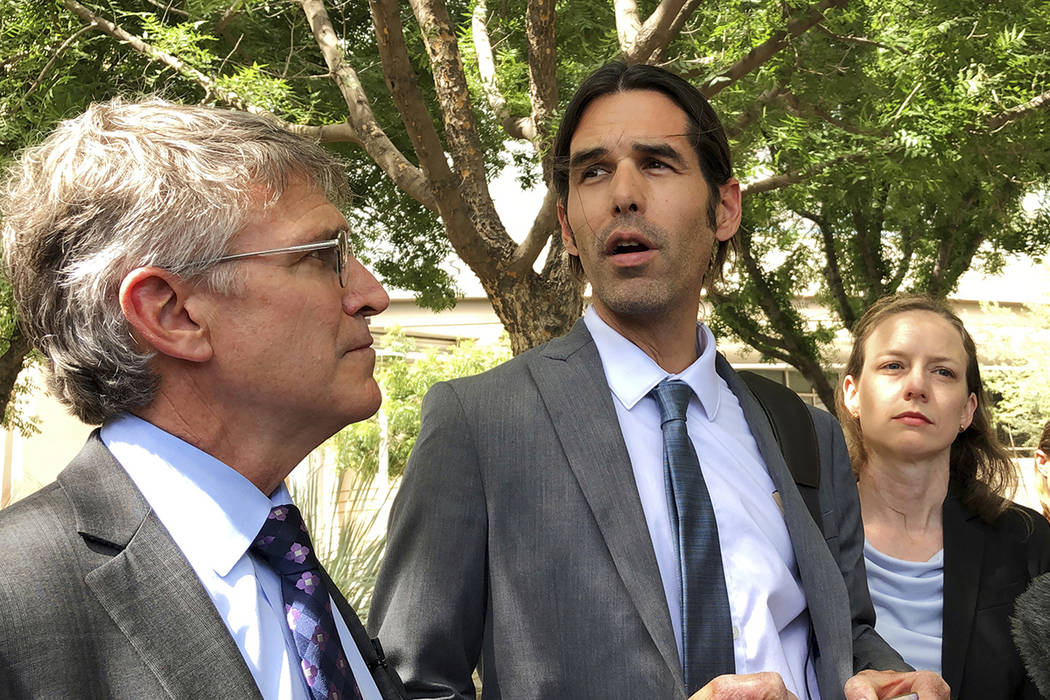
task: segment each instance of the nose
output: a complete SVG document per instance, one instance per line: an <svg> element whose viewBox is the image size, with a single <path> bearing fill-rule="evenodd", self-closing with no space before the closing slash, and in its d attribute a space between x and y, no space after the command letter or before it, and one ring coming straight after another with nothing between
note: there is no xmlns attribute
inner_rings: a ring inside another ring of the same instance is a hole
<svg viewBox="0 0 1050 700"><path fill-rule="evenodd" d="M619 163L612 178L612 202L614 213L620 215L631 213L636 214L644 214L646 204L644 175L633 161Z"/></svg>
<svg viewBox="0 0 1050 700"><path fill-rule="evenodd" d="M348 281L346 286L343 290L342 303L343 310L347 315L368 317L378 314L388 308L390 299L386 291L378 281L356 258L351 256L348 262Z"/></svg>
<svg viewBox="0 0 1050 700"><path fill-rule="evenodd" d="M916 367L907 374L904 390L906 400L915 400L926 401L928 397L928 376L924 368Z"/></svg>

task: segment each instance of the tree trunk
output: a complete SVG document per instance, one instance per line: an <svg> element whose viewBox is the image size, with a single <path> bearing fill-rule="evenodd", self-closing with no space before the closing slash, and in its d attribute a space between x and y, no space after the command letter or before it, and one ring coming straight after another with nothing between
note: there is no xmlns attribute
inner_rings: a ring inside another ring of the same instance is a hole
<svg viewBox="0 0 1050 700"><path fill-rule="evenodd" d="M509 334L512 352L516 355L567 332L581 315L583 310L582 285L576 281L566 265L549 257L543 274L538 274L529 268L522 276L507 275L491 287L483 281L489 299L497 315Z"/></svg>
<svg viewBox="0 0 1050 700"><path fill-rule="evenodd" d="M13 388L23 367L25 359L32 348L20 328L16 326L8 342L8 348L0 358L0 413L3 417L3 422L5 426L9 424L9 414L8 409L12 400Z"/></svg>

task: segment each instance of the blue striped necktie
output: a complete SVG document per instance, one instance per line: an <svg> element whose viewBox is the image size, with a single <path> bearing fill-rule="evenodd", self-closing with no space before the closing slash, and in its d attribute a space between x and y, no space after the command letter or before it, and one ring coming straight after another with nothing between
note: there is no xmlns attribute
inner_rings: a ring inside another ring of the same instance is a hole
<svg viewBox="0 0 1050 700"><path fill-rule="evenodd" d="M300 513L294 505L283 505L272 508L251 549L277 572L281 581L286 621L292 632L300 660L300 668L314 700L361 700L361 694L349 666L336 630L328 591L320 570L320 565Z"/></svg>
<svg viewBox="0 0 1050 700"><path fill-rule="evenodd" d="M735 669L732 624L719 544L717 525L710 497L686 423L686 411L692 392L689 386L680 380L664 380L650 392L659 405L663 438L665 487L679 566L684 680L688 695L692 695L716 676L733 673Z"/></svg>

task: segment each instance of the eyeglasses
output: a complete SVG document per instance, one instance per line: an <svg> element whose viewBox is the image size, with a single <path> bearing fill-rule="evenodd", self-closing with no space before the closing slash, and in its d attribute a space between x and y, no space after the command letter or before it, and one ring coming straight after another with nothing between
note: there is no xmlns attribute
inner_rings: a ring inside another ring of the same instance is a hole
<svg viewBox="0 0 1050 700"><path fill-rule="evenodd" d="M346 276L349 265L349 260L352 255L352 250L349 240L348 232L344 230L339 232L336 238L324 241L281 248L227 255L216 260L215 264L252 257L277 255L287 253L317 251L332 251L321 260L335 270L339 278L340 286L345 288L347 281Z"/></svg>

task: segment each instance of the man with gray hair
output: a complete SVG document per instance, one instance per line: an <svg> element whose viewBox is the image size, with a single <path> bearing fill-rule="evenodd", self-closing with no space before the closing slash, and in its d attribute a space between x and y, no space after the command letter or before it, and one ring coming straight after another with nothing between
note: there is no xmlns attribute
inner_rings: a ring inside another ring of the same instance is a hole
<svg viewBox="0 0 1050 700"><path fill-rule="evenodd" d="M25 329L50 366L49 388L80 420L101 426L55 482L0 513L0 694L4 697L142 697L400 698L401 684L321 566L283 480L305 456L343 426L374 414L381 401L368 318L388 307L388 294L350 252L346 220L336 206L347 194L343 169L327 152L254 115L150 100L92 105L84 115L60 125L41 145L26 150L6 175L0 195L4 260Z"/></svg>

